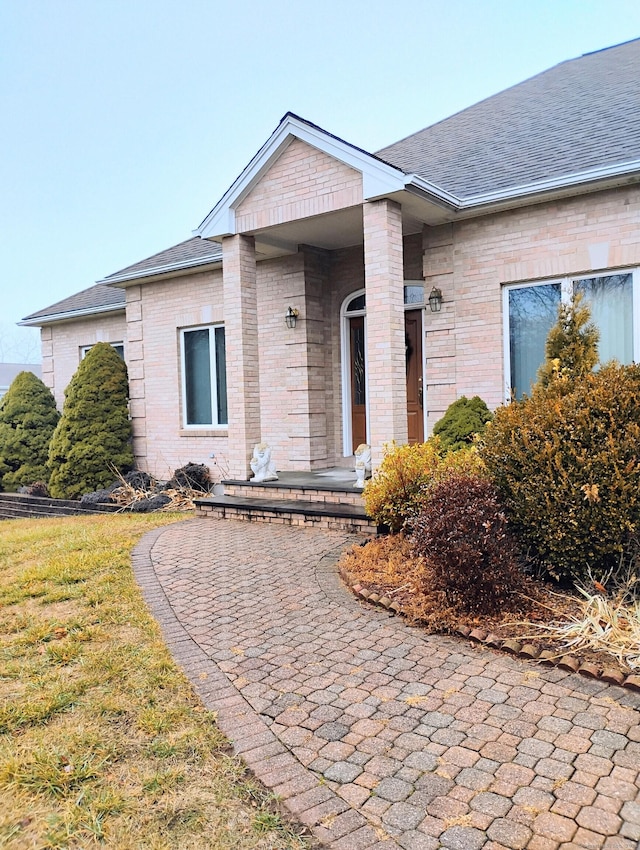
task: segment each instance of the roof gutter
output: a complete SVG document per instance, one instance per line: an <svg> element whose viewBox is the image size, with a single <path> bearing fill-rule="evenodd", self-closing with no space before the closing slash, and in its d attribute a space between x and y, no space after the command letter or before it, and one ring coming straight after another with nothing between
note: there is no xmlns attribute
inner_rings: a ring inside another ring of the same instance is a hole
<svg viewBox="0 0 640 850"><path fill-rule="evenodd" d="M41 316L28 317L17 323L20 326L40 326L52 323L87 317L92 317L98 314L103 314L121 312L125 312L125 302L121 304L86 308Z"/></svg>
<svg viewBox="0 0 640 850"><path fill-rule="evenodd" d="M222 257L221 250L209 256L183 262L178 261L160 266L153 267L132 273L116 273L98 281L99 284L110 285L156 276L186 269L195 268L202 266L222 264Z"/></svg>
<svg viewBox="0 0 640 850"><path fill-rule="evenodd" d="M454 211L459 212L481 208L502 205L512 201L584 186L585 187L601 182L611 182L627 177L640 176L640 159L599 167L580 172L542 180L530 183L461 198L445 191L416 174L408 174L405 183L408 190L425 196L439 204L447 206Z"/></svg>

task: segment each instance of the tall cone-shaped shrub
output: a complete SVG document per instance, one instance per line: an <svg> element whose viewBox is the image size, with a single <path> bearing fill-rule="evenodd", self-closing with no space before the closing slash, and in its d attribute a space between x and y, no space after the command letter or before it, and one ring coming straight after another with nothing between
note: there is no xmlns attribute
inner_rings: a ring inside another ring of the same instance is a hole
<svg viewBox="0 0 640 850"><path fill-rule="evenodd" d="M17 375L0 403L0 473L1 489L12 490L40 481L47 481L49 476L47 465L49 444L59 418L54 398L51 392L36 375L24 370Z"/></svg>
<svg viewBox="0 0 640 850"><path fill-rule="evenodd" d="M545 348L545 361L538 371L538 383L542 388L547 387L554 378L575 379L592 372L598 361L599 331L591 321L591 312L588 306L582 304L582 295L576 292L568 304L560 304L558 311L558 318L548 335Z"/></svg>
<svg viewBox="0 0 640 850"><path fill-rule="evenodd" d="M131 425L128 413L128 386L126 365L113 348L105 343L99 343L92 347L81 363L65 392L65 401L62 414L51 441L49 455L50 478L49 487L52 496L59 498L77 498L83 494L106 486L114 480L114 468L126 473L134 465L131 443Z"/></svg>

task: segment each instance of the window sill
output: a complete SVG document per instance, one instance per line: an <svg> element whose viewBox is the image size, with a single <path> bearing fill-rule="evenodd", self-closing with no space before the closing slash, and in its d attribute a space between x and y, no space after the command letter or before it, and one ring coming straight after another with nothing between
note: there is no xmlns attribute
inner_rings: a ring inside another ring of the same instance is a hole
<svg viewBox="0 0 640 850"><path fill-rule="evenodd" d="M228 428L224 427L225 428L205 429L196 428L192 429L187 429L183 428L179 430L179 437L205 437L209 438L214 437L228 437Z"/></svg>

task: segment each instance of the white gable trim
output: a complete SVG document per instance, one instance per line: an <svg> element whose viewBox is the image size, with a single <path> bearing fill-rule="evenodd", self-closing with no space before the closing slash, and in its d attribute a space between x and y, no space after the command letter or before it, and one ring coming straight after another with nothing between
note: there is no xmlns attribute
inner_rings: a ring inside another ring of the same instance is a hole
<svg viewBox="0 0 640 850"><path fill-rule="evenodd" d="M256 185L267 171L294 139L300 140L361 173L363 181L363 194L365 201L403 190L406 183L406 175L400 170L353 146L292 114L288 113L267 142L260 150L193 234L203 238L214 239L236 234L235 209Z"/></svg>

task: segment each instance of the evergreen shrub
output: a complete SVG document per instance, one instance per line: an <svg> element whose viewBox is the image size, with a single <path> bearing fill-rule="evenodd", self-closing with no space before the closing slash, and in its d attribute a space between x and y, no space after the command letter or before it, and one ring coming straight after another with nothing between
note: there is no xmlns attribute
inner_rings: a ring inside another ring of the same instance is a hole
<svg viewBox="0 0 640 850"><path fill-rule="evenodd" d="M484 465L476 449L471 447L455 452L448 452L438 437L432 437L427 442L400 446L393 443L386 448L382 462L366 485L363 492L366 511L378 524L388 526L392 532L397 532L406 527L421 511L428 497L429 488L448 474L454 471L482 474Z"/></svg>
<svg viewBox="0 0 640 850"><path fill-rule="evenodd" d="M61 418L52 437L49 454L50 480L49 484L51 495L56 498L79 498L82 494L106 487L114 480L114 469L124 473L133 467L133 456L131 444L131 425L128 413L128 386L126 364L108 343L98 343L89 350L65 391L65 401Z"/></svg>
<svg viewBox="0 0 640 850"><path fill-rule="evenodd" d="M591 576L600 580L629 555L634 536L640 527L640 366L622 366L611 362L597 372L574 378L557 375L546 388L539 385L533 388L531 397L498 409L484 435L481 455L504 501L508 517L543 570L557 580L587 582Z"/></svg>
<svg viewBox="0 0 640 850"><path fill-rule="evenodd" d="M487 479L466 474L454 473L433 486L419 516L414 520L412 540L415 552L426 559L425 583L427 592L434 587L443 592L449 605L468 614L491 614L517 609L520 599L517 593L524 588L524 578L519 568L514 541L508 531L507 520L494 485Z"/></svg>
<svg viewBox="0 0 640 850"><path fill-rule="evenodd" d="M487 423L492 419L492 414L486 404L478 395L469 399L464 395L450 405L443 416L435 425L433 429L433 434L439 437L443 447L452 450L458 450L469 446L473 441L475 435L483 433Z"/></svg>
<svg viewBox="0 0 640 850"><path fill-rule="evenodd" d="M599 331L590 320L591 316L590 308L582 303L582 294L574 293L569 304L560 304L558 311L558 318L548 335L545 346L545 361L538 371L538 384L543 388L549 385L555 378L562 377L571 379L578 378L593 371L598 362Z"/></svg>
<svg viewBox="0 0 640 850"><path fill-rule="evenodd" d="M15 490L39 480L48 481L47 461L49 444L59 418L54 398L51 392L39 378L31 372L23 371L16 376L0 403L0 463L1 489Z"/></svg>

